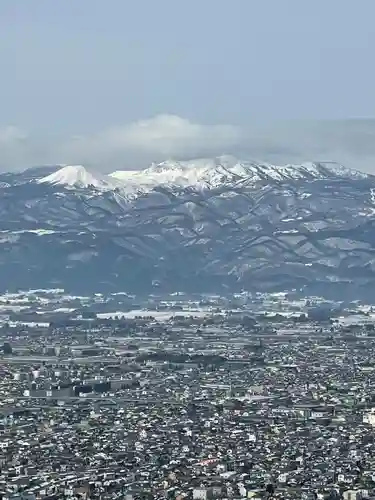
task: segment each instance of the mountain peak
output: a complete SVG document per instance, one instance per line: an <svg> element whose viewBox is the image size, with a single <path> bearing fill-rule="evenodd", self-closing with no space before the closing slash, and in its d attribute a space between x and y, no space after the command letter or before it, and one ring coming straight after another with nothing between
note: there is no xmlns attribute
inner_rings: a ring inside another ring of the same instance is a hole
<svg viewBox="0 0 375 500"><path fill-rule="evenodd" d="M368 174L346 168L336 163L330 162L323 162L281 165L274 165L248 160L240 160L232 156L221 156L219 157L180 161L168 160L157 164L153 163L150 167L140 171L116 171L108 176L126 182L128 186L133 185L143 188L161 185L167 185L183 187L191 187L208 189L237 182L254 185L260 182L273 182L305 180L309 181L331 179L362 179L367 178Z"/></svg>
<svg viewBox="0 0 375 500"><path fill-rule="evenodd" d="M279 165L274 165L248 160L240 160L232 156L222 156L213 158L202 158L181 161L167 160L157 164L153 163L150 167L143 170L135 170L117 171L107 175L90 173L83 165L71 165L65 166L53 173L38 179L37 182L54 185L60 185L70 189L78 189L93 188L100 191L108 191L118 188L123 192L128 194L151 191L158 186L165 186L181 188L210 189L224 186L239 185L255 186L261 183L304 181L352 179L351 180L368 178L368 174L349 169L332 162L325 162Z"/></svg>
<svg viewBox="0 0 375 500"><path fill-rule="evenodd" d="M58 285L71 290L98 287L144 293L154 289L155 282L163 290L201 291L242 289L268 291L310 288L315 293L351 289L357 290L361 287L371 291L375 283L375 176L359 173L335 163L321 162L285 165L275 165L230 157L215 157L185 161L170 160L140 171L130 170L110 175L93 174L81 165L58 167L54 173L40 171L0 175L1 242L4 250L0 267L0 285L4 288L44 288Z"/></svg>
<svg viewBox="0 0 375 500"><path fill-rule="evenodd" d="M104 178L99 174L95 176L91 173L82 165L69 165L61 168L55 172L47 176L37 180L38 183L43 183L55 185L61 185L69 187L82 188L87 188L91 187L99 189L109 189L115 187L110 185L109 181Z"/></svg>

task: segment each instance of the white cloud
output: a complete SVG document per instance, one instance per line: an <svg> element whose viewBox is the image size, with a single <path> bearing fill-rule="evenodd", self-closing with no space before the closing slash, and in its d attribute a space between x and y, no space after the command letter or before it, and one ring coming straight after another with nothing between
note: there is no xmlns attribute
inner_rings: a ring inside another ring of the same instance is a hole
<svg viewBox="0 0 375 500"><path fill-rule="evenodd" d="M62 156L69 158L69 162L92 163L124 162L129 158L144 160L148 159L157 160L173 156L182 157L209 154L219 154L237 147L243 142L243 133L238 127L227 125L203 125L194 123L174 115L160 115L153 118L136 122L123 127L109 129L93 136L85 137L77 137L63 145Z"/></svg>
<svg viewBox="0 0 375 500"><path fill-rule="evenodd" d="M32 151L32 142L24 131L14 126L8 126L0 129L0 170L11 170L20 166L29 164L30 155L33 156Z"/></svg>
<svg viewBox="0 0 375 500"><path fill-rule="evenodd" d="M186 157L221 154L232 150L243 144L243 132L239 127L228 125L206 125L194 123L186 119L173 115L160 115L153 118L139 121L120 127L112 128L95 134L71 137L67 139L57 140L38 139L27 134L18 128L11 126L0 129L0 170L7 170L23 168L36 165L68 163L80 163L90 165L102 170L110 170L115 167L132 168L156 160L162 160L168 157Z"/></svg>
<svg viewBox="0 0 375 500"><path fill-rule="evenodd" d="M22 130L14 126L10 126L12 125L0 129L0 142L1 146L11 145L15 142L23 141L27 138L27 134Z"/></svg>
<svg viewBox="0 0 375 500"><path fill-rule="evenodd" d="M133 124L121 131L117 131L117 137L123 144L133 148L145 148L154 153L159 153L164 155L185 154L191 154L192 151L200 151L225 148L231 148L240 144L243 138L243 132L238 128L231 125L202 125L194 123L174 115L161 115L152 119L140 121Z"/></svg>
<svg viewBox="0 0 375 500"><path fill-rule="evenodd" d="M153 118L142 120L119 127L104 130L96 134L52 140L34 137L13 126L0 129L0 170L20 169L38 165L69 163L81 163L98 170L107 171L123 168L137 168L153 161L157 161L172 157L179 159L226 154L235 154L239 156L278 163L331 160L340 162L347 166L375 173L375 120L358 120L294 123L282 123L276 126L261 128L243 128L228 124L209 125L196 123L174 115L160 115Z"/></svg>

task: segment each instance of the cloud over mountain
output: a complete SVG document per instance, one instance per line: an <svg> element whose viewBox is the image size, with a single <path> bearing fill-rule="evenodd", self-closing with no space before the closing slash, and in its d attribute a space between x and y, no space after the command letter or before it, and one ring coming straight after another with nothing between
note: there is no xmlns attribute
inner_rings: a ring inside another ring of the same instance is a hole
<svg viewBox="0 0 375 500"><path fill-rule="evenodd" d="M166 158L180 158L185 159L203 156L217 156L223 154L243 155L259 160L281 163L308 161L337 161L349 167L356 168L370 172L375 172L375 120L366 119L316 122L287 122L269 126L241 126L230 124L209 124L199 123L171 114L163 114L154 117L106 129L93 134L82 134L78 136L52 138L38 137L14 126L8 126L0 129L0 170L22 169L30 166L48 164L83 164L94 167L98 170L109 171L118 168L138 168L146 165L152 161L160 161Z"/></svg>
<svg viewBox="0 0 375 500"><path fill-rule="evenodd" d="M111 128L92 136L78 137L65 143L62 148L63 156L69 158L69 162L89 163L123 162L130 157L136 159L137 157L147 161L151 159L161 159L173 156L185 157L219 153L239 147L244 141L244 134L240 128L230 125L210 125L198 124L174 115L160 115L150 119L141 120L122 127Z"/></svg>

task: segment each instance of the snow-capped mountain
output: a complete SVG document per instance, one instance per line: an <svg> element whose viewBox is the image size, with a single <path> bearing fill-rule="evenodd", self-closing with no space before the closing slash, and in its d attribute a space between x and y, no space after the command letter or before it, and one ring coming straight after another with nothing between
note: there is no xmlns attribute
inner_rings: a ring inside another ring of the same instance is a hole
<svg viewBox="0 0 375 500"><path fill-rule="evenodd" d="M105 175L92 172L81 165L27 170L21 173L0 173L0 282L3 288L32 287L58 285L67 288L99 289L108 286L115 290L148 291L157 286L174 290L264 289L269 290L321 286L324 291L345 284L351 289L374 286L375 280L375 176L351 170L334 163L307 163L300 165L275 166L223 156L218 158L187 161L165 161L140 171L124 170Z"/></svg>
<svg viewBox="0 0 375 500"><path fill-rule="evenodd" d="M315 180L336 176L343 178L365 178L366 174L346 168L335 163L308 163L300 165L291 165L277 166L264 163L258 163L250 161L241 161L234 157L228 156L223 156L212 159L202 159L191 161L168 161L158 164L154 164L149 168L140 172L118 171L109 175L116 178L126 180L130 178L141 184L153 183L155 185L178 185L182 187L189 187L212 188L221 186L228 183L255 183L261 181L279 181L305 179Z"/></svg>
<svg viewBox="0 0 375 500"><path fill-rule="evenodd" d="M264 163L259 163L248 161L241 161L234 157L228 156L223 156L213 159L201 159L190 161L167 161L157 164L153 164L148 168L139 171L133 170L116 171L107 175L92 173L82 166L65 166L47 176L37 180L36 182L76 188L93 188L104 191L114 189L121 189L128 192L146 192L158 187L176 187L200 189L211 189L226 185L252 185L261 181L273 181L314 180L338 177L348 179L362 179L367 178L367 174L346 168L336 163L307 163L299 165L292 165L276 166Z"/></svg>
<svg viewBox="0 0 375 500"><path fill-rule="evenodd" d="M110 179L108 176L96 175L95 176L91 173L82 165L69 165L63 167L52 173L35 181L40 184L47 183L45 184L59 185L71 188L94 188L100 190L108 190L115 189L118 184L114 179Z"/></svg>

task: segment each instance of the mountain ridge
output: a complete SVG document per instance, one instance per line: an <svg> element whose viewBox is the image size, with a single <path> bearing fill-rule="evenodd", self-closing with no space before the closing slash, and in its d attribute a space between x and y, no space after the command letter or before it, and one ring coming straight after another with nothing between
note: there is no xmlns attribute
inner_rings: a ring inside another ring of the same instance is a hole
<svg viewBox="0 0 375 500"><path fill-rule="evenodd" d="M106 174L92 173L81 165L72 165L64 166L55 172L35 181L36 182L87 188L91 187L104 190L125 187L130 185L139 187L165 185L170 186L209 188L218 187L225 183L243 180L255 182L264 181L283 181L303 179L314 180L334 177L359 179L367 178L371 175L362 172L347 168L335 162L313 162L298 164L274 165L247 160L242 161L233 156L225 155L211 159L204 158L188 161L167 160L157 164L153 163L150 167L140 170L119 170Z"/></svg>
<svg viewBox="0 0 375 500"><path fill-rule="evenodd" d="M116 176L91 173L83 167L66 170L64 166L47 176L37 169L30 173L0 174L0 284L4 289L56 285L72 290L84 288L99 290L104 287L116 290L149 292L158 289L205 291L209 290L259 289L268 291L312 287L337 289L346 284L353 288L371 288L375 282L375 235L374 231L375 191L375 177L326 162L283 167L237 160L233 156L184 162L163 161L142 171L127 171Z"/></svg>

